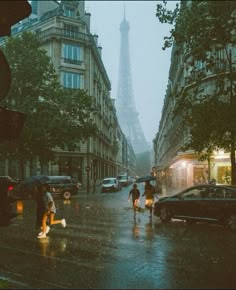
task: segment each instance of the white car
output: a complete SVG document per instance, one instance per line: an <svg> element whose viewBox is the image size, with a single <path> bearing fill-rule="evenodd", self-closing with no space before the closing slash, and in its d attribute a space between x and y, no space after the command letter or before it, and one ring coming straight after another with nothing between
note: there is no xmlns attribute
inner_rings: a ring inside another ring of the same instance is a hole
<svg viewBox="0 0 236 290"><path fill-rule="evenodd" d="M114 177L107 177L109 178L104 178L104 179L101 186L101 192L115 192L120 190L121 189L121 185L118 179Z"/></svg>

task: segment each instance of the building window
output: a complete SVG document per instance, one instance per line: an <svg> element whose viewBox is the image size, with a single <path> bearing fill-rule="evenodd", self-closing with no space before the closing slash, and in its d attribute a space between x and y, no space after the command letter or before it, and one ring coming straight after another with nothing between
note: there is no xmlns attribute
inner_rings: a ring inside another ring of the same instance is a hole
<svg viewBox="0 0 236 290"><path fill-rule="evenodd" d="M84 76L82 74L69 72L62 71L62 81L63 87L67 88L76 89L83 89L84 87Z"/></svg>
<svg viewBox="0 0 236 290"><path fill-rule="evenodd" d="M73 38L73 39L78 38L79 34L79 28L78 26L70 25L65 24L64 28L65 28L64 32L66 37Z"/></svg>
<svg viewBox="0 0 236 290"><path fill-rule="evenodd" d="M77 45L63 44L63 50L62 55L63 53L63 59L65 63L70 63L77 64L81 65L83 60L83 51L81 47Z"/></svg>
<svg viewBox="0 0 236 290"><path fill-rule="evenodd" d="M65 16L70 17L74 17L75 15L75 11L73 9L69 8L65 8L64 13Z"/></svg>

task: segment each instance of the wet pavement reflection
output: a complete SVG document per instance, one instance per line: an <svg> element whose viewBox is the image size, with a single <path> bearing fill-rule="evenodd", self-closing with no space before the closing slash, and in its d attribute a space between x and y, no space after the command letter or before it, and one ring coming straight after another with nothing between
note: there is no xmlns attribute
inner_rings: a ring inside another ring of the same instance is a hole
<svg viewBox="0 0 236 290"><path fill-rule="evenodd" d="M11 288L24 289L28 288L49 289L67 289L72 288L85 289L190 289L194 288L207 289L215 289L236 288L236 278L234 274L236 266L236 233L221 226L197 223L189 225L182 221L175 220L168 224L162 224L157 217L149 218L149 212L144 210L134 216L131 204L127 202L129 187L119 192L111 193L78 194L69 201L55 200L58 218L65 217L68 225L64 230L60 225L53 225L46 239L37 239L37 231L34 227L36 209L34 201L30 200L16 201L14 210L19 214L12 222L10 226L0 228L0 287ZM141 199L140 206L144 208L144 200Z"/></svg>

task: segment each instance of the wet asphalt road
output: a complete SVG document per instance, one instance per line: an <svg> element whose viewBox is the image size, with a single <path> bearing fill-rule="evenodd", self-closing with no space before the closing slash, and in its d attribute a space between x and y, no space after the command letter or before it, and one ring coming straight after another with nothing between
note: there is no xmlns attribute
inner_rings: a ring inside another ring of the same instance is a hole
<svg viewBox="0 0 236 290"><path fill-rule="evenodd" d="M236 233L217 225L199 224L188 225L182 221L174 221L164 226L158 218L149 219L149 213L145 211L137 214L134 220L131 204L127 202L129 187L119 192L113 193L80 193L70 201L56 200L58 218L65 217L67 222L67 228L63 228L59 225L54 225L46 239L37 240L37 231L34 227L35 217L35 203L31 200L19 201L14 205L20 214L9 226L0 228L0 288L29 289L73 289L186 289L198 288L203 289L215 289L236 288ZM144 198L141 198L140 206L144 206Z"/></svg>

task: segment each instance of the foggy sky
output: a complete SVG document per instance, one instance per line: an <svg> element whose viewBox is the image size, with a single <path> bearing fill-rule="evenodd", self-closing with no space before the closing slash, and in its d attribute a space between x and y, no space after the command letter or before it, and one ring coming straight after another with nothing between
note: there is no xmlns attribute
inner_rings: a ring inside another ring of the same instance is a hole
<svg viewBox="0 0 236 290"><path fill-rule="evenodd" d="M117 95L117 91L119 68L120 44L120 24L124 17L124 9L126 18L130 25L129 38L130 60L132 78L133 92L136 109L139 114L139 120L147 141L152 142L158 130L164 98L167 86L170 61L171 49L163 51L162 48L164 42L163 37L169 35L170 26L160 23L155 15L157 3L162 1L85 1L86 12L91 13L91 33L99 35L98 43L102 48L102 59L112 86L111 97L116 99ZM175 7L175 1L168 1L169 8Z"/></svg>

